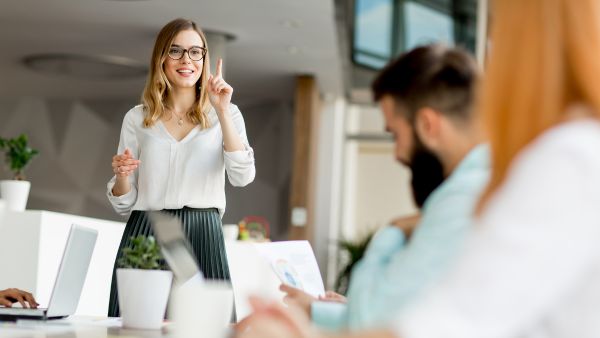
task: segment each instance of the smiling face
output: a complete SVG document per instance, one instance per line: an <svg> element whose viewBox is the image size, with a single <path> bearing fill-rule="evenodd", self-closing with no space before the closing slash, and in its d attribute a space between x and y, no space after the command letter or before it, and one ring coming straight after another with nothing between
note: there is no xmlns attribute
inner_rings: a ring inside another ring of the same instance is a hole
<svg viewBox="0 0 600 338"><path fill-rule="evenodd" d="M205 46L199 34L193 30L183 30L176 35L169 49L170 52L174 48L181 48L186 50L183 55L179 60L175 60L167 55L163 65L164 72L172 86L177 89L190 88L194 88L201 76L204 63L204 58L199 61L194 61L189 58L190 49L194 47L200 47L204 48Z"/></svg>

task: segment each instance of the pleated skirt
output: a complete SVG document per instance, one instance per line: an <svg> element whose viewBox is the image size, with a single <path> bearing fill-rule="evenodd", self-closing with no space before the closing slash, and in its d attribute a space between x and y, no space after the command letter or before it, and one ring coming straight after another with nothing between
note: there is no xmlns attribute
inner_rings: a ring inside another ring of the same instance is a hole
<svg viewBox="0 0 600 338"><path fill-rule="evenodd" d="M162 211L179 217L183 225L183 230L194 251L199 266L205 278L211 280L230 280L230 275L225 248L220 215L216 208L204 209L197 209L185 207L180 209ZM118 299L116 276L117 263L122 255L122 249L131 246L131 238L140 235L148 236L153 234L146 211L134 210L131 215L126 225L114 265L109 303L108 316L117 318L120 314Z"/></svg>

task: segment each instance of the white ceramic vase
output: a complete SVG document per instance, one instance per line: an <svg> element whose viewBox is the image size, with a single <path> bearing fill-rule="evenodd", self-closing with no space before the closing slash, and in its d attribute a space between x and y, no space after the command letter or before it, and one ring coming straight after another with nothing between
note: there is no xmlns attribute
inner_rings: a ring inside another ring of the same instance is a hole
<svg viewBox="0 0 600 338"><path fill-rule="evenodd" d="M0 183L0 197L4 200L6 204L6 209L14 211L23 211L25 210L31 185L29 181L7 180L2 180Z"/></svg>
<svg viewBox="0 0 600 338"><path fill-rule="evenodd" d="M117 269L117 279L118 295L123 327L129 328L154 330L161 329L165 313L173 276L171 271L157 270L125 269Z"/></svg>

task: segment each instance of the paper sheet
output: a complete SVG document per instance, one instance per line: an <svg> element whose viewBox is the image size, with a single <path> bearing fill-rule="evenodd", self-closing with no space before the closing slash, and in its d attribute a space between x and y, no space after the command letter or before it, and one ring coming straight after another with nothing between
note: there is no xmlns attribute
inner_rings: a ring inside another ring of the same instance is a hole
<svg viewBox="0 0 600 338"><path fill-rule="evenodd" d="M262 243L256 243L241 241L230 242L226 241L227 254L234 293L237 317L238 321L250 314L252 310L248 302L248 296L257 296L267 299L283 302L284 293L279 290L280 281L273 266L280 266L280 270L287 271L290 276L299 282L304 291L314 296L322 295L325 291L319 269L312 249L308 241L290 241Z"/></svg>
<svg viewBox="0 0 600 338"><path fill-rule="evenodd" d="M283 283L299 288L316 297L325 293L324 286L317 262L311 247L308 241L286 241L282 242L256 243L255 245L261 256L268 262L279 278Z"/></svg>

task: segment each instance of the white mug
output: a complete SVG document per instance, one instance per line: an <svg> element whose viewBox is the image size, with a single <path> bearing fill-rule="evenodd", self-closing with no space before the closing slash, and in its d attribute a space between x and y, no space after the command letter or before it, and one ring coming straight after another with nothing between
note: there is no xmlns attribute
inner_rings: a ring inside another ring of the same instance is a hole
<svg viewBox="0 0 600 338"><path fill-rule="evenodd" d="M225 224L222 226L224 238L227 241L234 241L238 239L239 233L239 228L237 224Z"/></svg>
<svg viewBox="0 0 600 338"><path fill-rule="evenodd" d="M4 200L0 198L0 226L2 226L3 222L4 213L6 208L6 205Z"/></svg>
<svg viewBox="0 0 600 338"><path fill-rule="evenodd" d="M181 338L198 337L223 338L227 336L233 309L233 291L230 284L226 282L206 281L202 283L185 283L173 291L172 296L172 305L169 307L171 312L170 316L173 321L175 337Z"/></svg>

